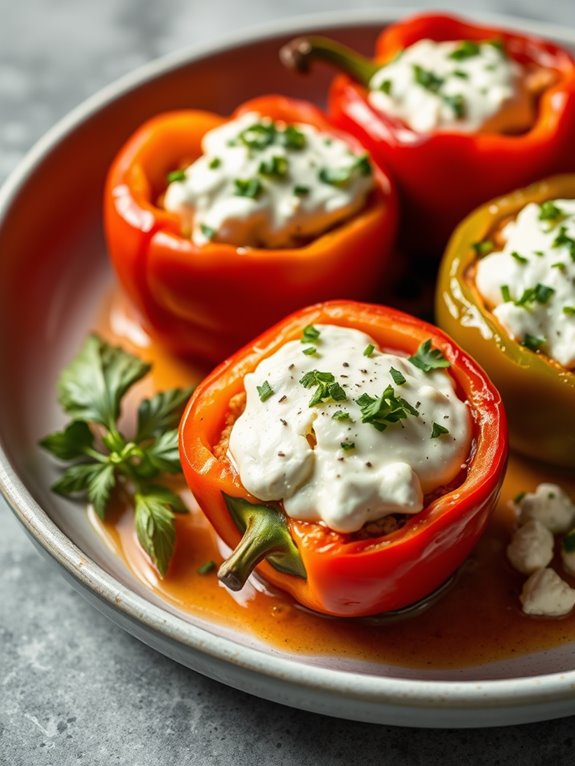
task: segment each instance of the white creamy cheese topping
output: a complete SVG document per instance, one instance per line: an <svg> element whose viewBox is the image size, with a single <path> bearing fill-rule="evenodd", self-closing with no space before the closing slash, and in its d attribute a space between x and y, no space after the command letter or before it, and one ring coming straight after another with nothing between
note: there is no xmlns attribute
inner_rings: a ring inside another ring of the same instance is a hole
<svg viewBox="0 0 575 766"><path fill-rule="evenodd" d="M331 529L345 533L358 530L367 522L395 513L413 514L423 509L423 495L454 480L469 454L471 441L471 420L466 404L456 396L451 378L443 369L424 373L404 357L379 351L370 337L358 330L329 325L317 325L318 338L307 343L292 340L260 363L254 372L245 376L246 407L233 426L229 442L229 454L247 491L263 501L283 500L286 513L293 518L323 522ZM364 393L376 399L389 387L405 404L405 418L379 431L371 422L362 422L362 407L357 401ZM310 406L311 399L334 382L342 388L332 389L333 396ZM322 384L316 373L331 372L334 381ZM306 377L317 381L306 388L301 380ZM310 348L318 349L312 356L303 352Z"/></svg>
<svg viewBox="0 0 575 766"><path fill-rule="evenodd" d="M545 568L534 571L524 584L520 598L524 613L535 616L558 617L568 614L575 605L575 592L553 569Z"/></svg>
<svg viewBox="0 0 575 766"><path fill-rule="evenodd" d="M346 142L306 124L289 125L274 122L255 113L248 113L207 133L202 142L203 155L181 173L181 178L169 184L164 199L164 208L179 215L184 229L190 231L192 240L199 245L214 241L249 247L281 247L298 246L326 231L362 209L373 186L371 166L366 154L354 154Z"/></svg>
<svg viewBox="0 0 575 766"><path fill-rule="evenodd" d="M380 111L400 119L416 132L424 133L445 130L467 133L475 132L501 109L503 104L515 96L521 68L493 42L450 41L438 43L428 39L423 39L406 48L397 58L377 71L369 83L369 100Z"/></svg>
<svg viewBox="0 0 575 766"><path fill-rule="evenodd" d="M526 205L513 221L509 222L501 232L506 244L501 251L492 252L477 263L476 284L480 293L508 334L515 340L534 350L540 349L567 369L575 367L575 200L557 199L540 205L533 203Z"/></svg>

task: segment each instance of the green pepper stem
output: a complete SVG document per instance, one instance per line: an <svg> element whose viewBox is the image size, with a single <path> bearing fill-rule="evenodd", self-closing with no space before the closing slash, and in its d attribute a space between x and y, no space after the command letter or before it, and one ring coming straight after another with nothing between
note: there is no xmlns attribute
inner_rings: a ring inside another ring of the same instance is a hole
<svg viewBox="0 0 575 766"><path fill-rule="evenodd" d="M261 504L252 504L245 500L224 495L225 502L239 529L243 530L242 539L230 556L219 568L218 577L229 589L236 591L241 590L251 573L262 560L269 556L271 564L281 571L305 578L305 570L289 532L284 515L278 508Z"/></svg>
<svg viewBox="0 0 575 766"><path fill-rule="evenodd" d="M309 72L311 61L315 59L327 62L350 76L353 80L366 87L379 68L375 63L347 47L328 38L317 36L295 38L280 49L280 59L285 66L300 73L305 73Z"/></svg>

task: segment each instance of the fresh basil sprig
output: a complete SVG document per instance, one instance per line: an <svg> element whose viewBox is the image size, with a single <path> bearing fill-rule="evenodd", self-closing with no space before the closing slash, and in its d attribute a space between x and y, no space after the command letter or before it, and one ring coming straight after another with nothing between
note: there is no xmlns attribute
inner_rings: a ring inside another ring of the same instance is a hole
<svg viewBox="0 0 575 766"><path fill-rule="evenodd" d="M166 573L173 551L175 541L174 514L188 512L179 496L167 487L157 483L162 474L178 474L181 470L179 458L177 428L185 404L193 389L178 388L158 393L140 402L134 436L128 439L118 428L122 402L127 392L150 371L151 366L121 348L110 345L93 333L86 340L78 355L62 370L58 382L58 397L61 408L73 419L62 430L48 435L40 441L40 446L68 465L52 488L58 495L83 497L89 501L100 518L104 518L114 491L121 488L133 497L136 529L139 542L150 557L162 576Z"/></svg>

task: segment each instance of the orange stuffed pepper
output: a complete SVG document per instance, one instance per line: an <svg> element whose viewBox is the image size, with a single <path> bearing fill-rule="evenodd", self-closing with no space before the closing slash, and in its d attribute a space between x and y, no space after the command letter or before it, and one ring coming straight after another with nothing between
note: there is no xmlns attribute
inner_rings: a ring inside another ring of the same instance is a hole
<svg viewBox="0 0 575 766"><path fill-rule="evenodd" d="M121 150L108 175L105 197L105 227L111 259L125 291L141 315L143 325L172 351L217 362L287 313L310 302L335 297L366 298L378 291L393 250L397 217L396 195L388 177L374 165L356 140L337 131L317 108L304 102L269 95L243 104L229 119L201 111L180 111L161 115L145 123Z"/></svg>
<svg viewBox="0 0 575 766"><path fill-rule="evenodd" d="M507 447L506 420L499 395L477 364L436 327L392 309L342 300L318 305L294 313L224 362L196 388L180 425L180 455L185 478L212 526L233 552L219 569L219 577L230 589L239 590L253 570L308 608L329 615L354 617L398 610L420 601L442 585L465 560L480 536L495 505L506 467Z"/></svg>

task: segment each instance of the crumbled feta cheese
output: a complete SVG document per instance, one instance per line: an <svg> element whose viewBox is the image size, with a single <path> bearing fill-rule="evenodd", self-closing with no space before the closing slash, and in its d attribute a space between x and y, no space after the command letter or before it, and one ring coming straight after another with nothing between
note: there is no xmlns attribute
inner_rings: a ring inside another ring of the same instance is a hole
<svg viewBox="0 0 575 766"><path fill-rule="evenodd" d="M519 523L523 524L532 519L539 522L554 534L564 533L571 529L575 523L575 505L560 486L550 483L541 483L536 489L534 493L526 493L514 504L519 511Z"/></svg>
<svg viewBox="0 0 575 766"><path fill-rule="evenodd" d="M229 442L230 458L248 492L262 500L282 500L286 514L297 519L324 522L329 528L345 533L359 530L364 524L394 513L416 513L422 509L424 495L449 483L457 476L470 451L471 419L466 404L457 397L451 376L441 368L425 373L405 357L380 351L371 337L355 329L318 324L311 354L305 353L310 344L290 340L243 379L247 396L245 410L233 425ZM370 409L375 412L368 422L366 412Z"/></svg>
<svg viewBox="0 0 575 766"><path fill-rule="evenodd" d="M520 598L524 614L550 617L558 617L566 615L575 607L575 592L553 569L543 568L534 572L524 584Z"/></svg>
<svg viewBox="0 0 575 766"><path fill-rule="evenodd" d="M536 570L546 567L551 561L553 557L554 539L553 534L537 520L530 520L515 531L511 542L507 548L507 556L513 567L518 571L524 574L530 574Z"/></svg>
<svg viewBox="0 0 575 766"><path fill-rule="evenodd" d="M289 125L271 120L254 113L248 113L207 133L202 142L203 155L184 170L181 178L169 184L164 199L164 208L179 215L184 229L190 230L192 240L200 246L212 241L247 247L284 247L299 246L352 216L363 208L373 187L373 179L370 161L366 154L356 154L344 140L305 124Z"/></svg>
<svg viewBox="0 0 575 766"><path fill-rule="evenodd" d="M515 97L521 69L517 63L506 56L504 51L492 42L453 41L439 42L423 39L404 49L398 57L378 70L369 83L369 100L380 111L400 119L415 131L423 133L445 129L465 133L475 132L501 109L502 105Z"/></svg>

